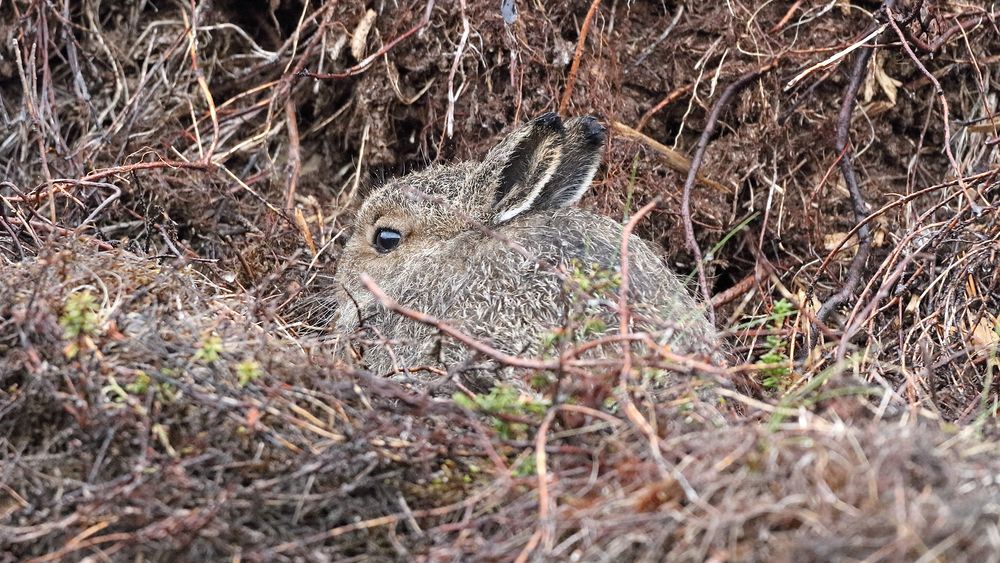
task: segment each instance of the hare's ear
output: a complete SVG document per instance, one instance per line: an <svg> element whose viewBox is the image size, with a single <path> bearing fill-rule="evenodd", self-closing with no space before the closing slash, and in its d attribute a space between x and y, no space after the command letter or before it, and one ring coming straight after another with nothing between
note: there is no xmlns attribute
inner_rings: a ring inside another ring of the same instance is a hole
<svg viewBox="0 0 1000 563"><path fill-rule="evenodd" d="M606 137L606 130L594 117L586 116L565 121L566 137L563 147L561 160L554 173L533 203L532 208L537 210L558 208L571 206L578 202L590 186L601 163L603 149Z"/></svg>
<svg viewBox="0 0 1000 563"><path fill-rule="evenodd" d="M555 113L547 113L536 118L510 134L487 154L477 172L477 182L481 182L492 195L492 223L497 224L504 223L530 209L559 166L565 132L560 118Z"/></svg>

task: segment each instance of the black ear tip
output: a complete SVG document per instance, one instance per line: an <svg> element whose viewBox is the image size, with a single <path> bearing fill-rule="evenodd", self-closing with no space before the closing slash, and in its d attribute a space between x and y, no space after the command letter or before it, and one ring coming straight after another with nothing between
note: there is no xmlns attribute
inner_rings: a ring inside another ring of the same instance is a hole
<svg viewBox="0 0 1000 563"><path fill-rule="evenodd" d="M605 142L607 135L606 127L601 124L594 116L585 116L580 119L582 133L585 139L590 143L597 145L603 144Z"/></svg>
<svg viewBox="0 0 1000 563"><path fill-rule="evenodd" d="M554 112L547 112L535 118L534 122L537 124L547 128L556 129L562 129L562 121L558 114Z"/></svg>

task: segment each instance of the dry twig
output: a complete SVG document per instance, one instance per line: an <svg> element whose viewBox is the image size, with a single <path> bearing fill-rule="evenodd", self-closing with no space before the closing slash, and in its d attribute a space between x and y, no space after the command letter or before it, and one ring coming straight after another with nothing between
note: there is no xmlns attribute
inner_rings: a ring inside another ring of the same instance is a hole
<svg viewBox="0 0 1000 563"><path fill-rule="evenodd" d="M579 33L579 37L563 93L559 104L558 113L564 116L567 109L572 95L586 40L591 23L602 0L593 0L584 19Z"/></svg>
<svg viewBox="0 0 1000 563"><path fill-rule="evenodd" d="M690 208L691 194L707 147L710 142L723 109L727 107L732 97L760 76L776 67L780 59L775 59L761 67L747 72L727 87L713 106L700 137L696 150L692 158L691 167L684 185L681 211L685 234L685 240L688 248L693 254L697 267L700 286L710 321L715 324L715 314L711 302L712 297L705 273L704 264L701 251L695 238Z"/></svg>
<svg viewBox="0 0 1000 563"><path fill-rule="evenodd" d="M859 282L861 274L871 249L871 231L867 223L862 223L868 212L864 196L860 190L853 164L853 152L850 142L850 128L857 95L866 72L869 62L875 51L875 47L869 46L861 49L855 60L848 83L845 89L837 122L835 145L835 149L840 156L839 164L844 181L850 194L856 222L861 223L857 230L859 242L858 248L849 268L847 278L841 289L827 299L816 313L816 318L823 322L835 308L847 301ZM894 5L896 0L885 0L883 7L890 10ZM884 30L889 24L884 24L875 30Z"/></svg>

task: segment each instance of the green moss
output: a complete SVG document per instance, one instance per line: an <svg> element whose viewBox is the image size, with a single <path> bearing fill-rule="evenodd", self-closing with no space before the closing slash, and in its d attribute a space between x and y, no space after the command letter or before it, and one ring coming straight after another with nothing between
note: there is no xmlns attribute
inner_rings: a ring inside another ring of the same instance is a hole
<svg viewBox="0 0 1000 563"><path fill-rule="evenodd" d="M63 330L63 337L69 341L65 349L66 357L72 359L79 353L81 340L96 334L100 326L99 303L97 297L88 289L73 292L66 299L58 322Z"/></svg>
<svg viewBox="0 0 1000 563"><path fill-rule="evenodd" d="M527 424L508 420L510 418L520 418L537 417L545 413L549 406L547 402L528 397L509 385L497 385L487 394L478 394L471 396L461 393L456 393L452 399L461 407L491 415L490 420L491 425L498 434L505 439L527 438Z"/></svg>
<svg viewBox="0 0 1000 563"><path fill-rule="evenodd" d="M206 363L213 363L219 360L223 347L221 338L216 335L212 334L204 337L199 348L194 355L194 359Z"/></svg>
<svg viewBox="0 0 1000 563"><path fill-rule="evenodd" d="M236 368L238 379L238 383L240 387L244 387L259 378L263 373L257 361L251 359L247 359L239 363Z"/></svg>

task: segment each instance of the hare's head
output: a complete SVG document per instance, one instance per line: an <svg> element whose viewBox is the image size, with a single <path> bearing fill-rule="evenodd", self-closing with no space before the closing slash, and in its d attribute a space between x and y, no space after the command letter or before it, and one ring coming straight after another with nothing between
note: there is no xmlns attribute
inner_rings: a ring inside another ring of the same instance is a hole
<svg viewBox="0 0 1000 563"><path fill-rule="evenodd" d="M483 161L433 167L389 181L371 192L365 199L355 219L353 236L347 244L340 261L341 280L350 284L363 271L380 283L420 257L432 254L444 244L462 233L497 228L522 216L573 205L583 196L599 167L606 130L592 117L573 118L563 123L557 115L548 112L511 133L489 152Z"/></svg>

